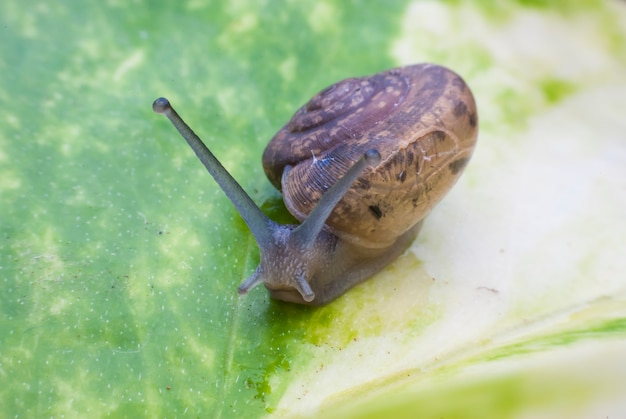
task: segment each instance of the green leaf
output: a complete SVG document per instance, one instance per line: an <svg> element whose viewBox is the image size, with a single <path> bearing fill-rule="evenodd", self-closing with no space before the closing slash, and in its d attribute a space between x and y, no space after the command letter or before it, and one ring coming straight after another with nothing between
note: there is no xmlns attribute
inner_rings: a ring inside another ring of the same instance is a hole
<svg viewBox="0 0 626 419"><path fill-rule="evenodd" d="M22 2L6 0L0 20L3 35L0 51L0 285L0 403L6 417L242 417L319 415L341 417L521 417L536 414L559 417L618 417L626 412L623 402L626 379L626 271L624 267L626 195L626 118L626 5L621 1L415 2L186 2ZM478 101L481 131L476 152L462 180L428 218L418 239L397 262L328 306L315 309L272 301L261 287L239 299L235 288L258 264L258 249L244 223L168 122L150 109L154 98L166 95L258 204L276 221L294 222L264 175L259 159L266 143L299 106L321 89L338 80L424 60L452 67L468 81Z"/></svg>

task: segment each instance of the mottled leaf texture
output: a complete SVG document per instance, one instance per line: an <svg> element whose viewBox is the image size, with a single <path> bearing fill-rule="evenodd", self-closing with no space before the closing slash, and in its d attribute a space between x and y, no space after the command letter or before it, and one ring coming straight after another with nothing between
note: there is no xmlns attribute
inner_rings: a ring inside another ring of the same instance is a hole
<svg viewBox="0 0 626 419"><path fill-rule="evenodd" d="M577 418L626 416L626 269L624 265L626 197L626 2L614 0L485 2L473 1L329 1L269 2L29 1L3 0L0 25L0 407L6 418L189 417L350 417ZM262 286L239 298L235 288L258 264L259 253L245 224L170 124L150 109L153 99L166 95L272 220L293 222L259 164L266 143L297 109L320 90L341 79L417 62L434 62L451 68L463 77L475 94L481 124L476 151L459 183L429 215L416 242L394 264L326 307L315 309L271 301Z"/></svg>

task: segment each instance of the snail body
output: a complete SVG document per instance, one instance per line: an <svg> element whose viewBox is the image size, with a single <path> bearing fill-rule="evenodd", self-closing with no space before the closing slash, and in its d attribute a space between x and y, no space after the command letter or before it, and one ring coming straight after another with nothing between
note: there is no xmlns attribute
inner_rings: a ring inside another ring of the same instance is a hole
<svg viewBox="0 0 626 419"><path fill-rule="evenodd" d="M267 218L164 99L156 99L153 109L168 116L239 210L259 244L261 261L254 274L238 288L241 295L262 282L275 299L311 305L326 304L373 275L400 255L416 237L424 217L458 180L474 149L478 128L476 105L471 92L463 80L451 70L433 64L419 64L394 69L366 77L345 79L323 90L296 112L292 118L271 140L263 155L263 167L270 181L282 192L286 208L303 224L282 226Z"/></svg>

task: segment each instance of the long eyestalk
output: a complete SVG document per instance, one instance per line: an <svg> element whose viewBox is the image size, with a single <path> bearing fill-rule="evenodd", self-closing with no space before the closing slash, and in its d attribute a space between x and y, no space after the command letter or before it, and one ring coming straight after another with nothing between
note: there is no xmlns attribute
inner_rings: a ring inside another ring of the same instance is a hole
<svg viewBox="0 0 626 419"><path fill-rule="evenodd" d="M197 156L234 205L252 232L257 242L261 247L272 240L272 231L275 223L266 216L237 182L215 157L202 141L177 113L166 98L157 98L153 104L153 110L157 113L164 114L172 123L194 151Z"/></svg>
<svg viewBox="0 0 626 419"><path fill-rule="evenodd" d="M378 151L374 149L370 149L354 164L350 168L333 186L324 193L314 208L301 225L294 230L293 234L296 235L304 247L308 247L312 246L337 203L342 199L353 183L362 173L367 167L376 165L381 161L381 157Z"/></svg>

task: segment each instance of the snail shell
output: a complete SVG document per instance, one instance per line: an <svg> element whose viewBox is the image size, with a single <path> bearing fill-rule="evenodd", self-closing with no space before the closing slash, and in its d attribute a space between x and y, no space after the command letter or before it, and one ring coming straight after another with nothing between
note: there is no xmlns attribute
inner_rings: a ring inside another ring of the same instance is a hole
<svg viewBox="0 0 626 419"><path fill-rule="evenodd" d="M388 247L399 237L421 221L457 181L474 151L478 129L476 105L472 93L462 78L447 68L431 64L417 64L393 69L366 77L345 79L323 90L297 111L291 119L271 140L263 155L263 166L270 181L282 191L287 209L300 221L304 221L324 193L369 149L378 149L383 161L375 168L365 171L339 202L326 222L328 228L341 239L359 246L370 248Z"/></svg>
<svg viewBox="0 0 626 419"><path fill-rule="evenodd" d="M423 218L457 181L473 152L477 134L477 113L473 96L464 81L452 71L437 65L421 64L398 68L367 77L346 79L320 92L296 113L286 126L274 136L263 155L264 168L271 182L282 191L287 209L303 223L299 225L280 225L269 219L225 169L201 140L176 112L166 98L158 98L153 104L154 111L167 116L235 206L250 229L260 247L260 263L252 275L239 286L239 293L243 295L262 282L275 299L310 305L324 305L371 276L398 257L410 244L417 234Z"/></svg>

